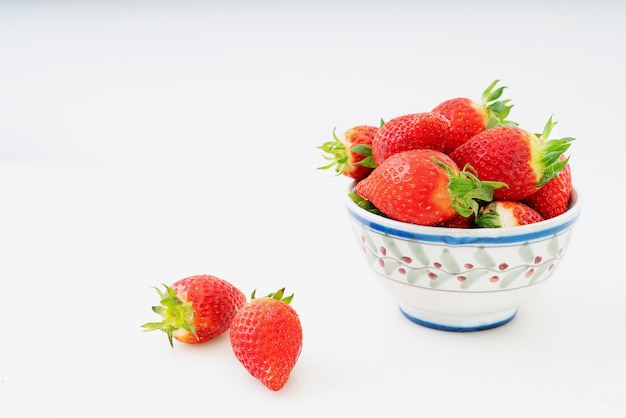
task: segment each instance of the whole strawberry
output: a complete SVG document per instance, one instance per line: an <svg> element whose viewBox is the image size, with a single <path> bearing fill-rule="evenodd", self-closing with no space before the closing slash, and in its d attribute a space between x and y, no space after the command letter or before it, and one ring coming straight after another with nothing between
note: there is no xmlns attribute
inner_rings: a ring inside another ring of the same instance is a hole
<svg viewBox="0 0 626 418"><path fill-rule="evenodd" d="M550 132L555 124L550 117L542 134L538 136L516 126L501 126L483 131L456 148L449 156L460 166L469 164L476 170L478 177L482 180L496 181L505 183L508 187L496 189L493 196L495 200L522 200L527 198L559 173L567 165L567 161L559 158L569 147L575 138L549 139Z"/></svg>
<svg viewBox="0 0 626 418"><path fill-rule="evenodd" d="M450 121L451 125L450 131L445 141L443 149L443 153L449 153L473 136L485 130L498 126L509 125L513 126L518 124L514 122L506 120L513 106L508 104L511 100L499 100L503 92L506 87L501 87L495 88L499 80L494 80L485 90L482 94L480 103L468 98L460 97L447 100L436 106L432 111L443 115Z"/></svg>
<svg viewBox="0 0 626 418"><path fill-rule="evenodd" d="M572 191L572 181L570 164L568 163L558 174L557 176L546 183L537 191L522 202L539 212L546 220L557 216L567 211ZM566 160L562 154L561 160Z"/></svg>
<svg viewBox="0 0 626 418"><path fill-rule="evenodd" d="M504 185L493 182L482 182L471 172L470 167L465 167L462 172L452 159L442 152L428 149L415 149L394 154L381 163L369 176L358 183L356 187L356 194L371 203L378 210L388 217L399 221L428 226L441 225L451 221L458 213L465 217L477 214L479 207L478 201L492 201L493 190Z"/></svg>
<svg viewBox="0 0 626 418"><path fill-rule="evenodd" d="M196 275L179 280L170 286L164 285L165 291L155 288L160 297L160 305L151 308L164 319L160 322L152 322L141 325L147 331L161 330L166 333L171 346L173 347L173 338L183 343L194 344L205 342L218 336L227 330L238 309L243 306L246 301L246 295L229 282L211 275Z"/></svg>
<svg viewBox="0 0 626 418"><path fill-rule="evenodd" d="M378 131L372 142L372 154L375 164L379 165L390 156L397 153L413 149L431 149L439 151L443 150L445 139L450 131L450 123L447 118L438 113L428 112L423 113L417 113L400 116L392 119L383 124Z"/></svg>
<svg viewBox="0 0 626 418"><path fill-rule="evenodd" d="M250 299L237 313L232 322L229 334L232 349L236 357L248 372L271 390L277 391L284 387L301 353L303 338L302 326L297 313L290 304L293 298L293 294L284 298L284 288L264 297L256 298L254 291Z"/></svg>
<svg viewBox="0 0 626 418"><path fill-rule="evenodd" d="M333 140L326 142L319 147L324 153L324 157L330 163L318 169L329 169L334 167L337 174L342 174L357 181L369 175L375 165L372 156L371 144L374 137L378 130L378 127L366 125L359 125L346 130L341 136L337 136L336 129L333 132Z"/></svg>
<svg viewBox="0 0 626 418"><path fill-rule="evenodd" d="M518 201L493 201L482 207L476 220L476 224L480 227L487 228L505 228L531 224L545 220L538 212L526 205Z"/></svg>

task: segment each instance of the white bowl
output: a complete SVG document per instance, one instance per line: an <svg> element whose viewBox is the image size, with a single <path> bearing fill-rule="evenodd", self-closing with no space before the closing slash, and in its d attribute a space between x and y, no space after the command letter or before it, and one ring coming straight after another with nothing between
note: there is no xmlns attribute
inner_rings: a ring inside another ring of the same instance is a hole
<svg viewBox="0 0 626 418"><path fill-rule="evenodd" d="M354 231L369 266L384 289L397 300L402 313L413 322L431 328L452 331L477 331L501 326L514 318L520 305L540 290L555 271L567 250L573 228L580 216L583 203L574 189L568 211L557 217L533 224L509 228L485 228L465 229L421 226L396 221L364 210L347 197L345 202Z"/></svg>

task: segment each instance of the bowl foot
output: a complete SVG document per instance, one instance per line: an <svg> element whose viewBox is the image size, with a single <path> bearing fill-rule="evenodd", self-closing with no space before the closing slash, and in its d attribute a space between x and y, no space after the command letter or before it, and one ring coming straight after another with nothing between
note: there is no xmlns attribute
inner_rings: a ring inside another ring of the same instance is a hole
<svg viewBox="0 0 626 418"><path fill-rule="evenodd" d="M477 314L461 314L455 315L423 310L403 305L399 305L400 309L404 316L413 322L425 327L446 331L463 332L469 332L485 330L495 328L503 325L511 321L515 316L518 308L514 308L496 312Z"/></svg>

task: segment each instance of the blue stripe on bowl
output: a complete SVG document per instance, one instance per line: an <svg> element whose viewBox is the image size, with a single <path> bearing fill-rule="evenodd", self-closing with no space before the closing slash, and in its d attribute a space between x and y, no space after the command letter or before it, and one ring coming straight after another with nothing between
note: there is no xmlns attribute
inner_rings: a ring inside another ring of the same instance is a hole
<svg viewBox="0 0 626 418"><path fill-rule="evenodd" d="M423 233L415 231L403 230L380 224L359 215L349 208L349 212L350 216L363 225L368 228L386 235L423 242L438 243L442 243L450 245L460 245L479 244L490 245L520 243L542 239L557 234L570 228L574 225L578 218L578 214L567 221L544 229L530 232L524 232L512 234L507 231L507 235L481 235L477 236L478 230L471 230L471 233L456 236L445 234L445 228L436 228L439 230L437 234Z"/></svg>
<svg viewBox="0 0 626 418"><path fill-rule="evenodd" d="M496 322L473 326L452 326L425 321L410 314L405 311L400 307L401 313L409 320L419 325L430 328L439 330L455 332L472 332L492 329L506 324L516 317L517 311L516 311L508 318Z"/></svg>

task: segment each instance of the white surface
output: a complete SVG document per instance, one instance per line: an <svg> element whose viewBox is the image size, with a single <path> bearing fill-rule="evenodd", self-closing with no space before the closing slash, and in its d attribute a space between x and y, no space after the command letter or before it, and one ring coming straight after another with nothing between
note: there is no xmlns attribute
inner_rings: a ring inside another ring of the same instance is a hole
<svg viewBox="0 0 626 418"><path fill-rule="evenodd" d="M469 334L434 331L410 323L372 277L353 238L342 202L346 183L326 172L317 172L309 160L273 167L246 165L240 173L228 174L238 163L153 164L0 163L0 240L3 324L0 351L0 417L83 417L108 417L118 413L162 417L171 416L187 398L199 407L207 403L266 416L285 416L299 410L298 416L315 416L338 411L401 415L492 417L622 416L626 409L623 393L626 368L624 333L626 325L622 253L608 232L619 233L611 218L596 215L606 209L601 200L611 186L589 187L605 161L578 155L575 171L585 190L586 206L567 255L545 289L522 307L513 322L493 330ZM178 344L171 350L163 333L142 333L140 325L156 318L149 308L157 299L151 286L197 273L210 273L228 279L248 294L255 288L268 292L284 285L295 294L294 302L304 326L304 350L288 384L279 393L272 393L247 374L231 353L227 335L196 348ZM623 167L626 157L623 153L613 161ZM610 174L617 175L622 168L614 166Z"/></svg>
<svg viewBox="0 0 626 418"><path fill-rule="evenodd" d="M242 8L184 3L185 7L139 3L91 4L28 2L0 2L0 268L2 333L0 337L0 416L10 418L108 417L122 415L165 417L190 408L218 405L237 416L249 411L264 416L314 416L344 412L377 416L480 417L623 417L625 413L626 359L623 256L618 239L624 231L613 193L626 160L622 134L612 121L621 119L625 30L621 25L624 8L606 0L591 7L555 1L546 6L508 8L517 18L460 5L432 7L351 3L333 6ZM322 162L316 147L338 128L426 108L451 95L476 95L495 77L509 86L517 120L539 129L552 112L560 123L555 134L577 136L572 159L574 178L586 202L568 254L546 288L521 308L516 318L504 327L479 333L457 334L426 329L407 321L371 276L354 241L342 203L346 180L314 169ZM139 325L155 318L149 307L157 301L152 286L198 273L211 273L235 283L246 293L285 286L296 294L293 303L304 325L304 349L286 388L274 394L248 375L232 355L226 335L203 346L169 346L165 334L143 333ZM472 38L482 47L480 53L467 48Z"/></svg>

